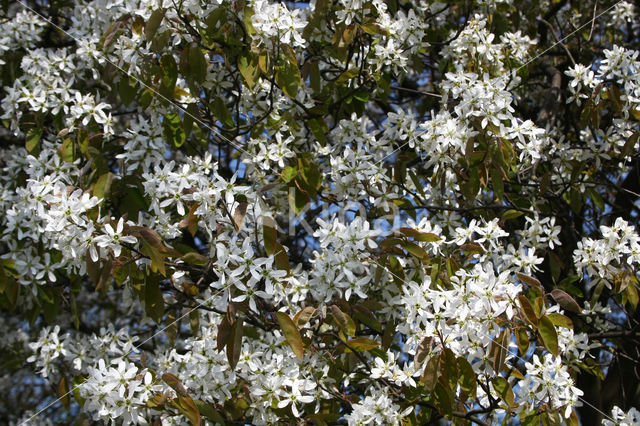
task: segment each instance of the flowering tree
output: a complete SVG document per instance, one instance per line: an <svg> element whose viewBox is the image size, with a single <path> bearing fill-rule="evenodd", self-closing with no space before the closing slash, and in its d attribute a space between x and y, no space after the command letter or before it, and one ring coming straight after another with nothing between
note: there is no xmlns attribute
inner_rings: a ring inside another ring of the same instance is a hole
<svg viewBox="0 0 640 426"><path fill-rule="evenodd" d="M1 65L0 290L0 417L13 424L87 424L91 419L108 424L429 424L444 419L456 424L638 424L640 314L638 310L640 159L637 146L640 134L640 27L636 8L630 1L390 0L319 0L304 2L193 0L3 1Z"/></svg>

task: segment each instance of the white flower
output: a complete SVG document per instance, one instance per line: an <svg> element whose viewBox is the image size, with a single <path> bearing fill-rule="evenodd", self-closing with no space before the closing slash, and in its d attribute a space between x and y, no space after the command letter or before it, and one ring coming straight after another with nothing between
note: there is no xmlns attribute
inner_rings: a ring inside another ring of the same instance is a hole
<svg viewBox="0 0 640 426"><path fill-rule="evenodd" d="M110 223L105 224L104 229L107 235L102 235L95 237L93 241L100 247L112 249L116 258L120 255L123 243L134 244L138 241L134 236L126 236L122 234L124 227L124 221L121 217L118 222L115 231Z"/></svg>

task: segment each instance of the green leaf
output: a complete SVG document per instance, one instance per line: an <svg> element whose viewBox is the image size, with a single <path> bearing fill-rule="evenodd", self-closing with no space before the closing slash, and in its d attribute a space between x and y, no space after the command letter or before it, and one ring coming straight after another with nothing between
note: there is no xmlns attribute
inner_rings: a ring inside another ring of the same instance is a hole
<svg viewBox="0 0 640 426"><path fill-rule="evenodd" d="M243 326L243 319L238 317L234 323L233 323L227 344L227 358L232 370L235 369L241 353L242 348Z"/></svg>
<svg viewBox="0 0 640 426"><path fill-rule="evenodd" d="M433 337L429 336L424 338L418 346L413 359L416 370L420 368L427 356L431 353L432 347Z"/></svg>
<svg viewBox="0 0 640 426"><path fill-rule="evenodd" d="M161 84L159 88L160 94L167 100L173 99L178 75L178 67L172 54L166 54L162 56L160 63L161 64L162 76Z"/></svg>
<svg viewBox="0 0 640 426"><path fill-rule="evenodd" d="M432 233L428 233L422 232L421 235L414 237L415 241L424 242L437 242L441 240L443 238L436 234Z"/></svg>
<svg viewBox="0 0 640 426"><path fill-rule="evenodd" d="M538 325L538 330L544 345L554 356L557 356L559 350L558 343L558 339L557 332L553 323L548 316L544 315L540 318Z"/></svg>
<svg viewBox="0 0 640 426"><path fill-rule="evenodd" d="M406 251L419 259L426 261L429 261L429 256L425 250L421 247L414 243L409 241L402 242L402 248L406 250Z"/></svg>
<svg viewBox="0 0 640 426"><path fill-rule="evenodd" d="M422 377L422 381L426 390L430 392L434 389L439 377L440 367L439 369L440 355L439 353L430 358L427 363Z"/></svg>
<svg viewBox="0 0 640 426"><path fill-rule="evenodd" d="M522 356L526 356L529 346L529 339L527 331L525 327L521 327L516 329L515 334L517 344L520 352Z"/></svg>
<svg viewBox="0 0 640 426"><path fill-rule="evenodd" d="M275 66L276 73L275 78L277 84L284 93L291 98L295 99L301 82L301 78L299 70L297 66L292 64L288 61L284 61L279 65Z"/></svg>
<svg viewBox="0 0 640 426"><path fill-rule="evenodd" d="M128 76L123 76L120 80L118 87L118 91L121 101L124 106L128 105L136 98L137 94L137 87L136 89L137 84L132 85Z"/></svg>
<svg viewBox="0 0 640 426"><path fill-rule="evenodd" d="M204 416L215 424L225 424L225 420L222 416L217 410L212 407L212 405L204 401L197 399L199 400L193 400L198 409L200 414Z"/></svg>
<svg viewBox="0 0 640 426"><path fill-rule="evenodd" d="M276 241L274 252L275 258L275 264L277 269L287 271L285 272L290 272L290 263L288 255L286 250L283 245Z"/></svg>
<svg viewBox="0 0 640 426"><path fill-rule="evenodd" d="M576 214L579 214L582 208L583 204L583 198L582 194L579 190L575 188L571 188L569 192L569 198L571 210Z"/></svg>
<svg viewBox="0 0 640 426"><path fill-rule="evenodd" d="M181 256L181 259L188 263L200 266L204 266L205 265L209 262L208 258L196 252L189 252Z"/></svg>
<svg viewBox="0 0 640 426"><path fill-rule="evenodd" d="M168 144L177 148L182 146L186 140L186 134L184 130L180 116L176 113L171 113L164 115L163 122L164 136L166 137Z"/></svg>
<svg viewBox="0 0 640 426"><path fill-rule="evenodd" d="M75 145L74 140L70 137L64 139L62 145L59 146L57 151L58 155L63 161L68 162L73 162L75 159Z"/></svg>
<svg viewBox="0 0 640 426"><path fill-rule="evenodd" d="M154 37L161 23L165 13L163 9L159 9L152 12L150 17L145 26L145 37L147 41L151 41Z"/></svg>
<svg viewBox="0 0 640 426"><path fill-rule="evenodd" d="M358 67L353 67L344 72L340 75L336 81L337 84L340 84L352 79L357 76L358 76L360 71Z"/></svg>
<svg viewBox="0 0 640 426"><path fill-rule="evenodd" d="M315 198L318 190L321 186L322 182L322 176L319 167L314 162L304 158L298 158L299 170L299 175L302 179L303 189L308 193L311 198Z"/></svg>
<svg viewBox="0 0 640 426"><path fill-rule="evenodd" d="M514 402L515 398L512 388L508 381L504 377L498 376L493 379L493 386L499 396L505 404L510 407L514 406Z"/></svg>
<svg viewBox="0 0 640 426"><path fill-rule="evenodd" d="M637 309L638 304L640 300L640 298L637 290L635 285L630 285L626 288L625 293L626 291L626 297L633 310Z"/></svg>
<svg viewBox="0 0 640 426"><path fill-rule="evenodd" d="M605 207L605 205L604 201L598 192L593 188L588 188L587 190L593 203L600 211L604 211Z"/></svg>
<svg viewBox="0 0 640 426"><path fill-rule="evenodd" d="M277 231L273 219L265 217L263 220L263 242L265 250L267 255L271 255L275 253L277 240Z"/></svg>
<svg viewBox="0 0 640 426"><path fill-rule="evenodd" d="M435 404L441 414L447 416L452 417L454 398L451 390L446 388L441 382L437 382L435 386L434 393L435 400Z"/></svg>
<svg viewBox="0 0 640 426"><path fill-rule="evenodd" d="M514 219L519 217L525 214L521 211L512 209L509 209L502 214L501 219L504 221Z"/></svg>
<svg viewBox="0 0 640 426"><path fill-rule="evenodd" d="M364 306L360 305L353 306L354 316L356 319L370 328L379 332L383 332L382 326L370 310ZM376 271L380 269L378 267Z"/></svg>
<svg viewBox="0 0 640 426"><path fill-rule="evenodd" d="M306 207L310 200L309 195L305 192L301 190L296 186L293 186L289 188L288 196L289 206L293 209L296 214L300 214Z"/></svg>
<svg viewBox="0 0 640 426"><path fill-rule="evenodd" d="M521 426L540 426L541 420L541 416L535 412L527 412L523 411L518 414Z"/></svg>
<svg viewBox="0 0 640 426"><path fill-rule="evenodd" d="M177 314L175 309L171 309L165 317L165 332L169 340L171 346L174 346L176 341L178 329L177 331Z"/></svg>
<svg viewBox="0 0 640 426"><path fill-rule="evenodd" d="M635 131L628 139L624 145L622 149L621 154L622 157L626 157L630 155L633 151L634 150L639 138L640 138L640 133L639 131Z"/></svg>
<svg viewBox="0 0 640 426"><path fill-rule="evenodd" d="M234 125L232 115L230 111L221 97L216 97L210 106L215 118L219 120L222 124L228 127L233 127Z"/></svg>
<svg viewBox="0 0 640 426"><path fill-rule="evenodd" d="M80 391L81 387L80 385L84 383L87 379L81 376L76 376L73 380L73 384L71 388L72 392L73 392L74 398L79 404L80 406L84 406L85 400L86 399L82 397L82 395Z"/></svg>
<svg viewBox="0 0 640 426"><path fill-rule="evenodd" d="M260 69L258 63L258 56L250 52L245 52L238 57L238 68L246 84L249 89L253 89L258 78L260 74Z"/></svg>
<svg viewBox="0 0 640 426"><path fill-rule="evenodd" d="M448 348L444 348L441 353L440 362L441 374L440 381L446 383L449 389L455 390L458 379L457 363L455 355L452 350Z"/></svg>
<svg viewBox="0 0 640 426"><path fill-rule="evenodd" d="M253 9L247 6L245 6L243 10L243 20L247 34L252 37L256 32L256 31L252 24L252 18L255 13Z"/></svg>
<svg viewBox="0 0 640 426"><path fill-rule="evenodd" d="M232 325L229 319L228 315L224 315L218 326L216 338L216 347L219 352L228 344L232 329Z"/></svg>
<svg viewBox="0 0 640 426"><path fill-rule="evenodd" d="M361 337L363 338L355 338L347 341L346 343L357 352L367 351L379 347L379 343L374 340L367 338Z"/></svg>
<svg viewBox="0 0 640 426"><path fill-rule="evenodd" d="M326 142L326 135L329 131L325 121L320 117L318 118L314 118L306 122L307 125L316 139L324 146Z"/></svg>
<svg viewBox="0 0 640 426"><path fill-rule="evenodd" d="M296 356L299 360L302 360L304 352L304 347L300 333L297 327L288 315L282 312L276 312L276 316L279 323L286 339L293 351Z"/></svg>
<svg viewBox="0 0 640 426"><path fill-rule="evenodd" d="M283 181L287 183L294 179L297 175L298 173L298 169L290 166L286 166L283 170L281 174L281 177Z"/></svg>
<svg viewBox="0 0 640 426"><path fill-rule="evenodd" d="M108 199L112 182L114 177L113 173L109 172L100 176L93 186L92 190L92 194L96 197L100 199Z"/></svg>
<svg viewBox="0 0 640 426"><path fill-rule="evenodd" d="M193 335L194 336L198 336L199 332L200 324L200 314L199 310L195 309L193 309L189 311L189 320L191 331Z"/></svg>
<svg viewBox="0 0 640 426"><path fill-rule="evenodd" d="M491 170L491 178L493 186L494 193L497 200L502 200L504 196L504 183L502 171L496 167L492 167Z"/></svg>
<svg viewBox="0 0 640 426"><path fill-rule="evenodd" d="M26 139L26 146L25 144L26 149L29 154L36 155L39 151L39 144L42 134L42 128L32 128L27 132Z"/></svg>
<svg viewBox="0 0 640 426"><path fill-rule="evenodd" d="M141 240L142 245L142 249L141 251L151 259L151 269L155 272L159 272L162 276L166 276L166 270L164 262L164 257L159 248L152 245L146 240Z"/></svg>
<svg viewBox="0 0 640 426"><path fill-rule="evenodd" d="M566 316L559 313L551 313L546 315L546 317L550 319L553 324L557 326L562 327L569 329L573 329L573 323L571 319Z"/></svg>
<svg viewBox="0 0 640 426"><path fill-rule="evenodd" d="M207 62L200 48L196 45L192 45L182 51L180 58L180 71L187 80L193 79L196 83L202 83L205 81L207 72Z"/></svg>
<svg viewBox="0 0 640 426"><path fill-rule="evenodd" d="M190 75L199 83L205 82L207 74L207 62L205 57L201 49L197 46L192 46L189 50L190 71L191 71Z"/></svg>
<svg viewBox="0 0 640 426"><path fill-rule="evenodd" d="M122 20L119 20L114 23L110 25L110 26L101 38L99 42L99 46L103 49L107 48L107 47L123 33L123 29L124 23Z"/></svg>
<svg viewBox="0 0 640 426"><path fill-rule="evenodd" d="M485 251L484 248L480 245L476 243L468 243L464 244L459 247L461 251L471 254L476 253L482 254L486 252Z"/></svg>
<svg viewBox="0 0 640 426"><path fill-rule="evenodd" d="M145 281L145 308L146 314L158 324L160 324L164 311L164 302L162 292L159 286L159 280L157 275L154 274L147 277Z"/></svg>
<svg viewBox="0 0 640 426"><path fill-rule="evenodd" d="M63 376L60 381L58 385L57 394L58 398L62 403L66 410L70 410L70 394L68 390L68 385L66 376Z"/></svg>
<svg viewBox="0 0 640 426"><path fill-rule="evenodd" d="M461 356L457 358L457 367L459 376L458 381L460 387L471 399L475 399L477 388L477 380L476 375L472 367L465 357Z"/></svg>

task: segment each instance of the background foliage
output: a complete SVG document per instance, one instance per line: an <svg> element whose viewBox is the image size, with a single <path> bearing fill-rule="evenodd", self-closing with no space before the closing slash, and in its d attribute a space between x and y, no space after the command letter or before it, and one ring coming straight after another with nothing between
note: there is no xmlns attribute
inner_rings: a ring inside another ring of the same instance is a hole
<svg viewBox="0 0 640 426"><path fill-rule="evenodd" d="M214 424L430 424L443 418L454 423L588 424L638 422L638 296L640 159L638 152L640 105L638 6L629 1L486 1L320 0L308 2L162 0L4 1L2 5L1 57L0 298L0 417L10 423L77 424L101 423Z"/></svg>

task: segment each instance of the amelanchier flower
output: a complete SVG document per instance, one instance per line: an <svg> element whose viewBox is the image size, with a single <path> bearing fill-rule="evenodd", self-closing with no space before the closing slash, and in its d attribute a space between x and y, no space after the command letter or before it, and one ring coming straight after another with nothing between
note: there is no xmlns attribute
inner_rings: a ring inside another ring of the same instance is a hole
<svg viewBox="0 0 640 426"><path fill-rule="evenodd" d="M120 218L117 223L115 231L110 223L106 223L104 226L105 233L94 238L93 242L100 247L111 249L115 257L119 257L122 249L122 244L136 244L137 240L134 236L128 235L123 235L124 226L124 222L123 218Z"/></svg>

